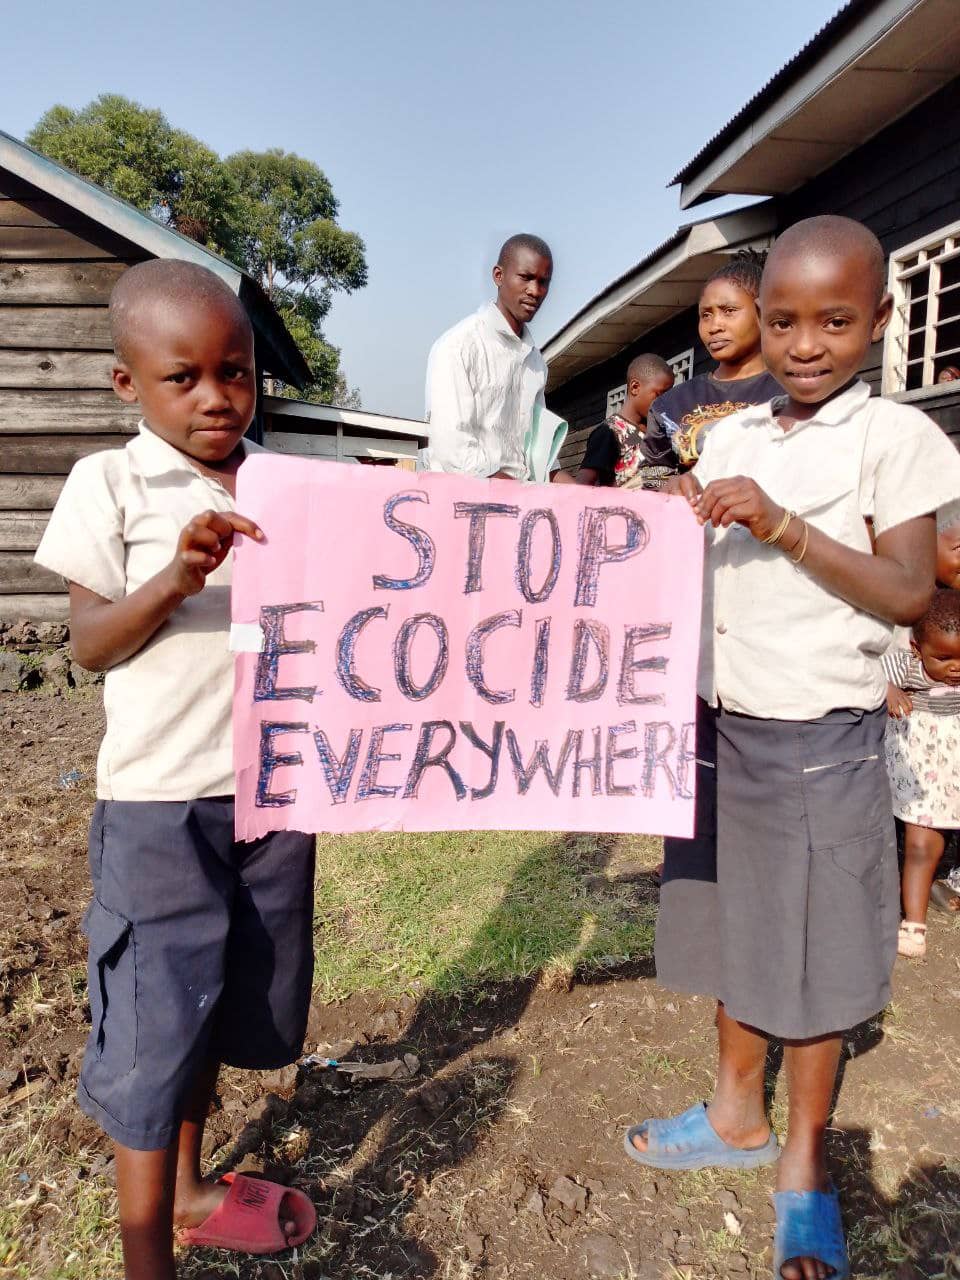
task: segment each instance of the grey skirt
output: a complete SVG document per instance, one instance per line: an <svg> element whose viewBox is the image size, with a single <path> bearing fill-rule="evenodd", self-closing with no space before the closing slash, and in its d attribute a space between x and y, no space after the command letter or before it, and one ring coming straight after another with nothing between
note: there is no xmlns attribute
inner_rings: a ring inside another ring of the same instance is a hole
<svg viewBox="0 0 960 1280"><path fill-rule="evenodd" d="M693 840L667 840L656 940L656 959L659 982L675 991L718 997L733 1018L779 1038L804 1039L842 1031L876 1014L889 1000L899 915L899 890L894 828L883 746L886 711L836 710L813 722L761 720L701 706L698 710L697 828Z"/></svg>

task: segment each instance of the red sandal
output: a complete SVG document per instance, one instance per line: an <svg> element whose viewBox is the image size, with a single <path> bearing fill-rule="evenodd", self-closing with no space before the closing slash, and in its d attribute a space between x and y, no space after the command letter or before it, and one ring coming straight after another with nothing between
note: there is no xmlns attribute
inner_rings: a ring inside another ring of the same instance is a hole
<svg viewBox="0 0 960 1280"><path fill-rule="evenodd" d="M302 1191L242 1174L226 1173L220 1181L229 1186L226 1197L198 1227L178 1229L178 1241L185 1245L214 1247L254 1254L270 1254L301 1245L316 1228L316 1211L308 1197ZM280 1224L280 1208L286 1197L285 1216L295 1222L295 1233L291 1239L285 1235Z"/></svg>

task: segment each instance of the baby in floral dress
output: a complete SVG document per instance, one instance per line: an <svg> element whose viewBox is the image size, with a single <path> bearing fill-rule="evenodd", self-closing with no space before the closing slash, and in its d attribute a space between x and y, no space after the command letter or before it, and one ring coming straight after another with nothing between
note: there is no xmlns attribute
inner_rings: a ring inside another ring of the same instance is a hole
<svg viewBox="0 0 960 1280"><path fill-rule="evenodd" d="M914 626L909 649L891 649L881 660L888 682L888 708L890 715L886 736L886 756L895 813L905 824L904 863L901 886L904 915L897 944L900 955L921 958L926 952L926 916L936 869L944 851L946 831L960 829L960 589L939 587L925 616Z"/></svg>

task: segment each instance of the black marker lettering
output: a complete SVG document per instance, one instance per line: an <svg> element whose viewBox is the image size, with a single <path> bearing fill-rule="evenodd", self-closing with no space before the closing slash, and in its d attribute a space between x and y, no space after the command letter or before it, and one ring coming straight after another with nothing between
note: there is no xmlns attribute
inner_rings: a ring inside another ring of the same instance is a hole
<svg viewBox="0 0 960 1280"><path fill-rule="evenodd" d="M574 602L576 606L595 606L597 598L599 572L602 564L623 562L643 550L650 538L646 524L634 511L624 507L588 508L579 516L579 559ZM626 537L622 544L609 544L607 540L607 521L614 517L622 518L626 525Z"/></svg>
<svg viewBox="0 0 960 1280"><path fill-rule="evenodd" d="M315 601L271 606L262 606L260 610L260 623L264 638L262 651L259 655L255 677L254 702L290 699L312 701L317 691L316 686L278 688L279 659L283 655L314 652L316 646L313 640L289 641L284 637L284 619L289 614L299 612L323 612L323 601Z"/></svg>
<svg viewBox="0 0 960 1280"><path fill-rule="evenodd" d="M635 689L635 676L640 672L652 672L665 675L668 660L662 656L637 658L636 651L638 646L657 640L669 640L672 628L670 623L625 627L617 700L622 705L662 705L665 700L664 693L640 694Z"/></svg>

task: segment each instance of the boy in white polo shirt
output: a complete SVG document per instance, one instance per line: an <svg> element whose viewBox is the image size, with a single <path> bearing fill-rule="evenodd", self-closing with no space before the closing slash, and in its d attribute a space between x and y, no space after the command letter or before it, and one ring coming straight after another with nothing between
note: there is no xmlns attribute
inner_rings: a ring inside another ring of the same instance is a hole
<svg viewBox="0 0 960 1280"><path fill-rule="evenodd" d="M716 736L715 769L699 768L698 822L716 820L715 858L708 857L709 839L678 843L695 851L667 852L657 936L658 977L666 986L718 998L719 1072L713 1100L670 1120L649 1120L628 1130L625 1150L642 1164L679 1169L778 1163L774 1274L784 1280L823 1280L850 1275L836 1191L827 1173L824 1144L844 1030L876 1014L888 1002L899 915L897 868L890 795L884 767L885 683L879 662L896 624L909 625L924 612L934 587L937 508L960 495L960 456L926 416L909 406L873 398L857 376L871 342L879 340L892 314L881 245L864 226L843 217L819 217L794 225L777 240L765 266L759 299L764 360L787 396L728 418L713 428L695 471L677 482L709 536L699 694L708 707L703 740ZM764 1068L768 1035L784 1039L790 1102L787 1140L781 1154L764 1112Z"/></svg>
<svg viewBox="0 0 960 1280"><path fill-rule="evenodd" d="M69 581L73 655L83 667L105 671L106 731L98 760L96 805L89 842L94 897L86 917L92 1026L78 1087L80 1105L115 1141L118 1200L127 1280L174 1280L173 1231L184 1241L269 1253L300 1242L314 1229L316 1213L304 1193L240 1175L215 1185L199 1177L203 1127L221 1061L245 1068L276 1068L295 1060L302 1048L312 980L313 838L279 832L251 845L234 842L231 719L233 661L228 649L231 548L235 534L261 538L254 523L233 512L236 472L252 445L242 439L255 411L256 383L252 329L240 301L218 277L193 263L153 261L132 267L120 280L111 299L116 395L144 410L138 436L123 449L93 454L77 463L65 485L35 558Z"/></svg>

